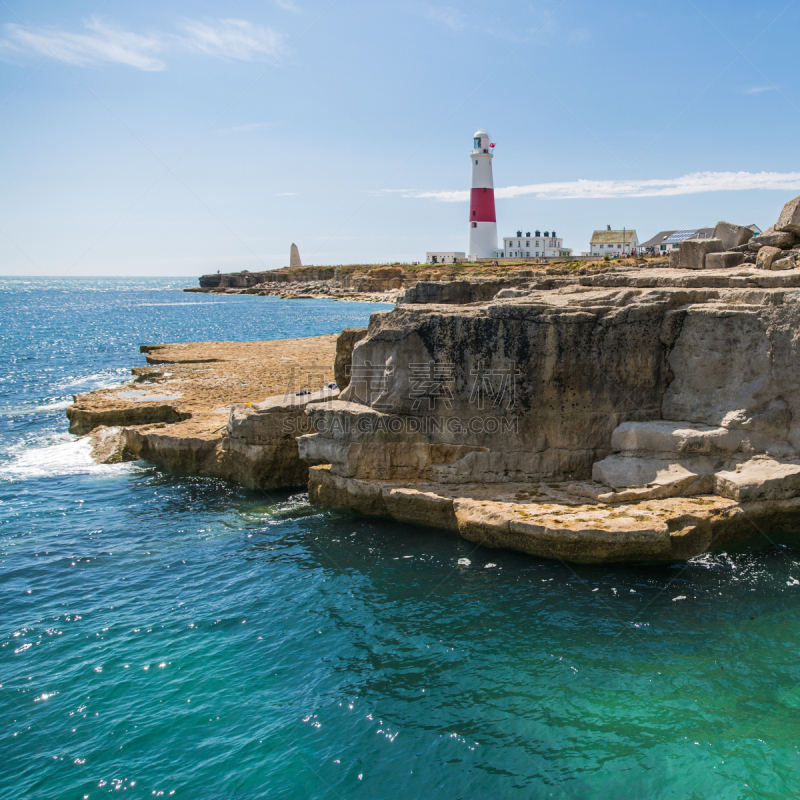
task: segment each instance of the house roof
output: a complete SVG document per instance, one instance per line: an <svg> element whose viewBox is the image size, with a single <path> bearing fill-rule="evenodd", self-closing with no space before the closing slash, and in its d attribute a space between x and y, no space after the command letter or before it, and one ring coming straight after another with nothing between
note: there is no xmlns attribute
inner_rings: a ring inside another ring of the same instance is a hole
<svg viewBox="0 0 800 800"><path fill-rule="evenodd" d="M620 243L630 243L636 234L635 230L626 229L626 230L595 230L591 240L591 244Z"/></svg>
<svg viewBox="0 0 800 800"><path fill-rule="evenodd" d="M677 232L674 230L666 230L660 232L654 237L640 245L641 248L651 248L659 247L670 236Z"/></svg>
<svg viewBox="0 0 800 800"><path fill-rule="evenodd" d="M676 244L687 239L698 238L708 239L713 237L715 228L701 228L697 229L667 230L661 232L651 239L641 244L639 248L656 248L663 244Z"/></svg>
<svg viewBox="0 0 800 800"><path fill-rule="evenodd" d="M690 239L700 239L713 238L715 229L713 228L702 228L698 229L686 229L677 231L667 238L665 243L670 244L675 244Z"/></svg>

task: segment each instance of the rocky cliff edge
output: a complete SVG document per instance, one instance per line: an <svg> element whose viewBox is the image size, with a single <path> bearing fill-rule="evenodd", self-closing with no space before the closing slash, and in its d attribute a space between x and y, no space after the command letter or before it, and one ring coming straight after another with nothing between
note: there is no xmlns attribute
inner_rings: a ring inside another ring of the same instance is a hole
<svg viewBox="0 0 800 800"><path fill-rule="evenodd" d="M416 284L395 311L374 313L366 336L353 347L351 382L339 399L307 407L314 431L299 438L299 456L312 464L309 495L317 503L452 529L473 542L577 561L666 560L690 557L738 537L800 528L800 268L800 197L760 242L742 229L720 222L722 236L681 246L675 269L624 270L502 289L489 302L472 302L473 290Z"/></svg>

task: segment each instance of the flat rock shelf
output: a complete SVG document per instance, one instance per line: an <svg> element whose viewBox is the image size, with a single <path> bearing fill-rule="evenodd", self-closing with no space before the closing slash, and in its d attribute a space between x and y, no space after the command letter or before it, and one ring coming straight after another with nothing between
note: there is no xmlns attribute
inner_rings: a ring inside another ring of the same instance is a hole
<svg viewBox="0 0 800 800"><path fill-rule="evenodd" d="M133 367L134 382L122 386L75 396L73 405L67 409L71 433L91 436L95 461L107 463L143 458L177 473L222 477L257 489L306 485L308 467L297 458L296 432L306 420L303 410L309 399L335 398L339 392L323 388L334 380L333 366L337 335L298 339L256 342L201 342L141 346L148 365ZM263 401L268 394L274 396L265 414ZM270 430L265 432L255 423L267 421Z"/></svg>

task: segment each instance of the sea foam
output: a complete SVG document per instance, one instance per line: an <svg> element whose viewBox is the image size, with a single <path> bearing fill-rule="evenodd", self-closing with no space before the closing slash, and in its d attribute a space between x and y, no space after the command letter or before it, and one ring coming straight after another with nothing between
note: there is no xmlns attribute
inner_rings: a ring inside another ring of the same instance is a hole
<svg viewBox="0 0 800 800"><path fill-rule="evenodd" d="M91 455L91 444L88 438L78 438L68 434L61 434L50 438L50 442L40 446L33 446L29 443L12 449L0 465L0 480L9 481L20 481L64 475L70 475L83 473L108 474L131 470L131 463L108 465L100 465L94 462Z"/></svg>

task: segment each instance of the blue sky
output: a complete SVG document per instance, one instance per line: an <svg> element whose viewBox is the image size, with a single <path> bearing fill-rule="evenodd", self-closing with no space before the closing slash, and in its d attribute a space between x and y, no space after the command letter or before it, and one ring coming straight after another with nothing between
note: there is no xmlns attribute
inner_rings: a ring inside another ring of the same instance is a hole
<svg viewBox="0 0 800 800"><path fill-rule="evenodd" d="M238 0L234 2L0 1L0 275L197 275L205 271L273 268L287 265L290 243L297 242L304 263L326 264L422 260L427 249L466 249L471 133L483 125L497 144L494 164L499 236L530 229L555 229L576 252L587 249L593 228L634 227L643 241L662 229L712 225L720 219L767 227L800 188L797 130L800 124L796 31L800 28L800 3L766 0L757 4L703 0L482 2L369 2L365 0Z"/></svg>

